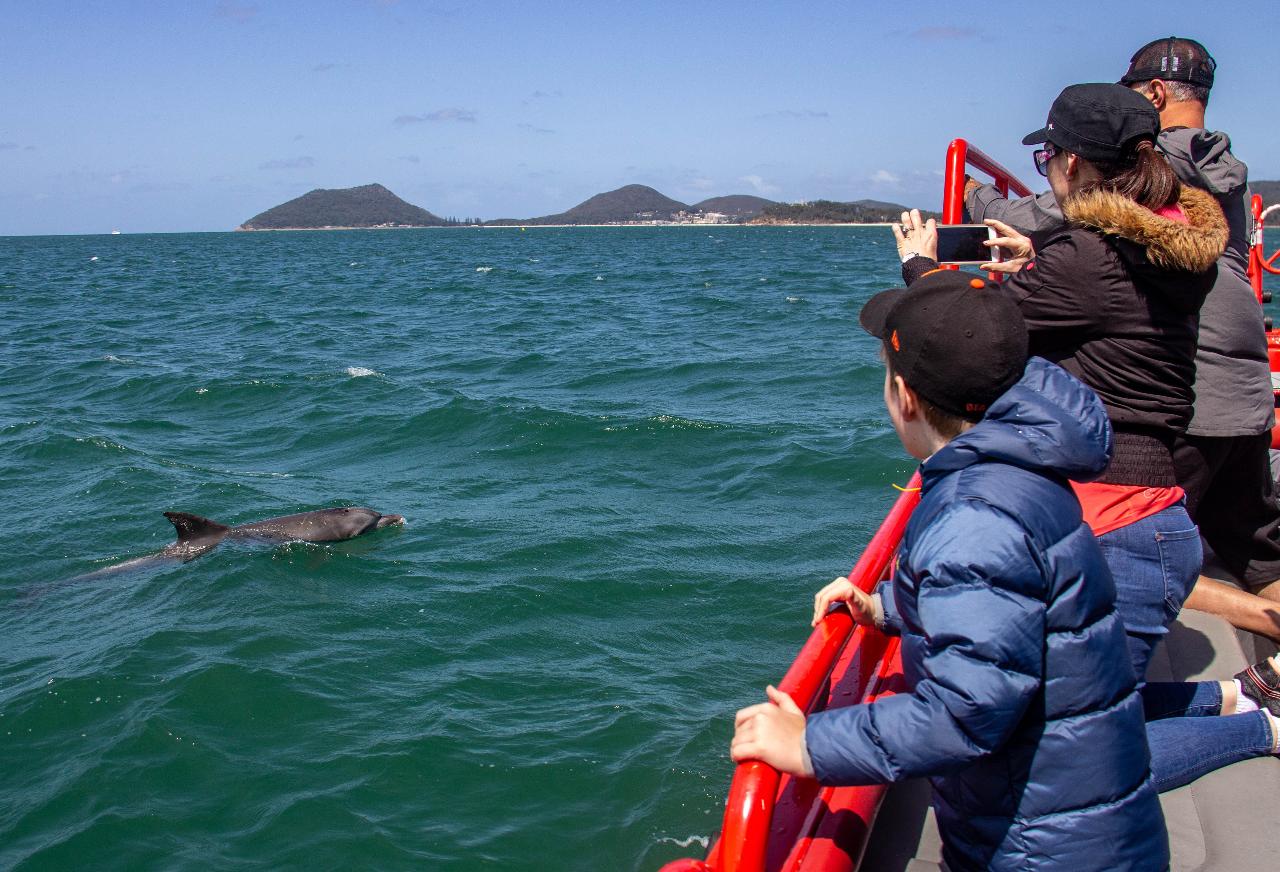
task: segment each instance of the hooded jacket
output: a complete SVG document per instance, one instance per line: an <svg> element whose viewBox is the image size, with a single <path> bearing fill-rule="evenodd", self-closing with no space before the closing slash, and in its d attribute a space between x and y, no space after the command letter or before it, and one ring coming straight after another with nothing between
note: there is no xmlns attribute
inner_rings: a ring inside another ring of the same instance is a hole
<svg viewBox="0 0 1280 872"><path fill-rule="evenodd" d="M1156 143L1182 182L1211 194L1223 210L1230 234L1213 286L1202 307L1195 364L1195 411L1186 431L1191 435L1217 437L1252 436L1269 430L1273 421L1273 402L1261 308L1247 279L1249 225L1247 167L1232 154L1230 139L1225 133L1198 128L1175 127L1162 130ZM999 219L1027 233L1041 233L1061 228L1064 219L1052 193L1009 201L993 186L985 185L973 190L965 201L972 220Z"/></svg>
<svg viewBox="0 0 1280 872"><path fill-rule="evenodd" d="M1033 357L1020 381L993 404L982 422L949 442L922 465L922 498L906 529L894 578L880 587L887 631L900 634L907 692L865 704L813 714L806 721L806 745L818 779L825 784L882 783L929 775L945 861L950 870L1163 870L1170 862L1164 821L1150 777L1143 713L1127 651L1125 633L1114 609L1114 585L1101 553L1065 480L1095 478L1107 466L1111 429L1094 393L1051 363Z"/></svg>
<svg viewBox="0 0 1280 872"><path fill-rule="evenodd" d="M1222 208L1231 233L1219 266L1219 275L1201 311L1197 365L1195 411L1187 433L1199 436L1255 435L1269 430L1274 422L1274 405L1262 309L1247 278L1249 235L1252 219L1248 204L1247 166L1232 155L1229 137L1224 133L1198 128L1170 128L1162 132L1157 143L1181 180L1212 195Z"/></svg>

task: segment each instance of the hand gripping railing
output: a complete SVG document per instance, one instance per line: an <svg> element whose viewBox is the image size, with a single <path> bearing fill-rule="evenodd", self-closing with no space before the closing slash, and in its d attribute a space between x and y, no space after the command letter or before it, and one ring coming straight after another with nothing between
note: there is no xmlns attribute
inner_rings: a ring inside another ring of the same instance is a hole
<svg viewBox="0 0 1280 872"><path fill-rule="evenodd" d="M666 864L660 872L763 872L767 856L786 856L791 853L789 845L770 851L769 836L782 777L778 771L762 762L748 761L738 765L730 787L720 836L705 860L683 859ZM790 695L800 708L810 712L819 700L834 667L854 631L854 623L847 611L840 609L830 613L814 630L778 686L781 691ZM870 591L884 575L896 551L912 511L919 502L920 479L917 472L905 488L864 550L848 577L864 591Z"/></svg>
<svg viewBox="0 0 1280 872"><path fill-rule="evenodd" d="M1264 208L1262 197L1256 194L1251 197L1251 207L1254 226L1250 241L1248 275L1254 291L1261 303L1270 302L1269 294L1263 290L1265 273L1280 274L1280 268L1273 266L1280 255L1280 248L1273 252L1270 258L1265 257L1263 236L1264 222L1267 216L1280 208L1280 203Z"/></svg>

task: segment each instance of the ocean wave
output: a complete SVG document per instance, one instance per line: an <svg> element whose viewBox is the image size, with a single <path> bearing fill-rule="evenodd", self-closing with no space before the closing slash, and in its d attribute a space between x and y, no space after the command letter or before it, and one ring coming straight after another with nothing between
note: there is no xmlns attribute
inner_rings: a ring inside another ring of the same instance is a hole
<svg viewBox="0 0 1280 872"><path fill-rule="evenodd" d="M382 375L376 371L365 367L355 366L348 366L342 372L353 378Z"/></svg>
<svg viewBox="0 0 1280 872"><path fill-rule="evenodd" d="M215 469L218 474L236 477L257 478L287 479L295 477L290 473L267 471L239 470L229 469Z"/></svg>
<svg viewBox="0 0 1280 872"><path fill-rule="evenodd" d="M602 430L612 433L641 432L650 432L666 430L709 431L726 429L729 425L717 422L685 418L677 415L660 414L641 419L606 425Z"/></svg>

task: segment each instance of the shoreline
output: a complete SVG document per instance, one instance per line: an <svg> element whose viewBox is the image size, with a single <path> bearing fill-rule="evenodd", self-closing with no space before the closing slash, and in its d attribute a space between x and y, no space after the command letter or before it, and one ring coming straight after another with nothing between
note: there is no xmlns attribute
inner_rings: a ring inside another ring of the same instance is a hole
<svg viewBox="0 0 1280 872"><path fill-rule="evenodd" d="M578 228L655 228L686 227L690 228L761 227L893 227L894 222L779 222L759 223L743 222L709 223L679 222L638 222L633 223L583 224L523 224L432 226L374 226L370 227L348 226L257 228L238 227L229 232L264 233L281 232L368 231L463 230L483 229Z"/></svg>

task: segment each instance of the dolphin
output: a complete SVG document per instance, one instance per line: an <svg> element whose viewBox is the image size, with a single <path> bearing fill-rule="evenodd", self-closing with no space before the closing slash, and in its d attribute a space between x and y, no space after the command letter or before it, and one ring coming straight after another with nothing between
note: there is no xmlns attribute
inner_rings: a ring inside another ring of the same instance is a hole
<svg viewBox="0 0 1280 872"><path fill-rule="evenodd" d="M177 540L158 552L119 563L75 577L69 581L85 580L143 568L158 563L175 561L188 562L205 554L225 540L277 544L295 541L314 542L344 541L387 526L401 526L406 521L402 515L381 513L365 507L344 507L318 510L283 516L232 526L224 525L201 516L182 512L164 512L165 517L173 524L177 533Z"/></svg>
<svg viewBox="0 0 1280 872"><path fill-rule="evenodd" d="M179 539L160 553L169 552L185 561L202 555L225 540L258 542L279 544L292 541L321 542L344 541L383 527L405 524L403 516L396 514L385 514L363 507L325 509L283 516L232 526L227 526L194 514L179 512L164 512L165 516L175 527Z"/></svg>

